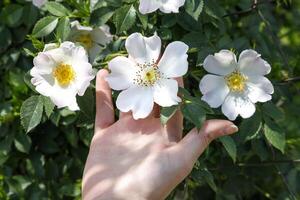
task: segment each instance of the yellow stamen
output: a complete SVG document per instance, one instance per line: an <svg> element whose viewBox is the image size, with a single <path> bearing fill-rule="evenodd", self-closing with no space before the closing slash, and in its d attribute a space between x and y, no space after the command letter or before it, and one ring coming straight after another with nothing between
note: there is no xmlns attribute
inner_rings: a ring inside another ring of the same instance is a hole
<svg viewBox="0 0 300 200"><path fill-rule="evenodd" d="M151 83L149 84L153 84L156 80L157 78L157 74L156 72L153 68L151 69L145 73L145 77L144 77L146 82Z"/></svg>
<svg viewBox="0 0 300 200"><path fill-rule="evenodd" d="M236 92L240 92L244 91L246 83L247 77L246 77L238 71L237 71L232 72L232 73L225 77L226 82L231 91Z"/></svg>
<svg viewBox="0 0 300 200"><path fill-rule="evenodd" d="M84 34L80 35L77 39L77 42L81 43L86 49L90 49L91 48L93 44L92 44L93 42L90 34Z"/></svg>
<svg viewBox="0 0 300 200"><path fill-rule="evenodd" d="M60 84L58 85L64 86L64 87L69 85L75 78L76 74L71 65L67 64L61 63L53 70L53 75L58 83Z"/></svg>

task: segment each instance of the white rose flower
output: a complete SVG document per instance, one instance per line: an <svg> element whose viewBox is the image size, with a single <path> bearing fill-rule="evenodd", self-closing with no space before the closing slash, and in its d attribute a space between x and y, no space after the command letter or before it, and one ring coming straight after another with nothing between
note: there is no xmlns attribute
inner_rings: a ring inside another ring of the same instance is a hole
<svg viewBox="0 0 300 200"><path fill-rule="evenodd" d="M85 48L88 52L91 61L93 61L99 52L104 49L104 48L108 43L112 41L113 36L110 34L110 30L109 26L105 25L98 27L93 29L92 27L81 26L79 22L74 20L71 24L71 28L70 40L78 43L85 47Z"/></svg>
<svg viewBox="0 0 300 200"><path fill-rule="evenodd" d="M30 1L28 2L32 1L33 5L39 8L40 8L45 4L47 3L47 0L27 0L25 1Z"/></svg>
<svg viewBox="0 0 300 200"><path fill-rule="evenodd" d="M158 9L165 13L169 13L174 12L172 13L177 13L179 12L179 8L184 5L185 1L186 0L140 0L139 11L143 14L151 13L157 10Z"/></svg>
<svg viewBox="0 0 300 200"><path fill-rule="evenodd" d="M31 70L30 73L32 77L31 81L37 91L41 94L49 97L58 108L66 107L74 111L79 109L76 99L76 94L83 96L91 81L95 76L91 65L88 61L88 57L84 48L80 46L75 46L75 44L71 42L64 42L59 47L55 44L46 45L44 51L39 53L33 60L34 66Z"/></svg>
<svg viewBox="0 0 300 200"><path fill-rule="evenodd" d="M272 83L264 76L271 72L271 66L266 61L262 59L260 54L253 50L246 50L241 53L239 57L239 61L237 62L235 54L228 50L221 50L220 52L213 55L209 55L204 62L204 69L213 74L205 75L200 83L200 90L203 95L202 100L208 103L212 108L216 108L222 105L222 111L228 119L235 120L239 114L244 118L249 118L256 112L255 103L260 102L265 102L271 100L274 89Z"/></svg>
<svg viewBox="0 0 300 200"><path fill-rule="evenodd" d="M120 56L115 58L109 62L108 66L111 72L106 79L113 90L123 90L119 95L116 102L117 108L123 112L132 111L134 119L145 118L151 113L155 102L160 106L167 107L178 104L181 100L177 95L178 89L178 82L172 78L183 76L187 71L188 67L187 57L188 46L182 42L173 42L166 47L165 51L160 60L161 44L161 39L156 34L153 36L148 38L143 36L139 33L134 33L127 38L125 45L129 55L128 58Z"/></svg>

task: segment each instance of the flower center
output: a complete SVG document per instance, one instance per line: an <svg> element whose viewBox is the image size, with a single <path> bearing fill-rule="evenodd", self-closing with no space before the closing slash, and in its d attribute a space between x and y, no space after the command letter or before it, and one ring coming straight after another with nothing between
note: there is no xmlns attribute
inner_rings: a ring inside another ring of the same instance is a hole
<svg viewBox="0 0 300 200"><path fill-rule="evenodd" d="M69 85L75 78L75 76L76 74L71 65L62 63L57 66L57 67L53 69L53 75L59 84L59 85L64 86L64 87Z"/></svg>
<svg viewBox="0 0 300 200"><path fill-rule="evenodd" d="M158 80L161 78L161 74L159 71L157 64L153 61L151 63L137 64L137 65L139 69L136 73L136 76L134 80L134 83L141 86L153 86L157 80Z"/></svg>
<svg viewBox="0 0 300 200"><path fill-rule="evenodd" d="M81 43L86 49L90 49L92 46L92 44L93 42L90 34L84 34L80 35L77 39L77 42Z"/></svg>
<svg viewBox="0 0 300 200"><path fill-rule="evenodd" d="M246 84L247 77L242 74L238 71L237 71L232 72L232 73L225 77L226 82L231 91L236 92L240 92L244 91L245 87L245 82Z"/></svg>

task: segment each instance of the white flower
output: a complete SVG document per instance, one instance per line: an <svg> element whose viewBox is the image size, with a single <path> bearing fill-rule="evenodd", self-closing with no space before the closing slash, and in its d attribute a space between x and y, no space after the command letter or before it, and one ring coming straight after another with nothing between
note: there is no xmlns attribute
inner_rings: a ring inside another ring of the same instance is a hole
<svg viewBox="0 0 300 200"><path fill-rule="evenodd" d="M101 26L93 29L92 27L81 26L79 22L74 20L71 24L72 30L71 28L70 40L78 43L85 47L85 48L88 52L91 61L93 61L99 52L104 49L105 45L112 41L112 36L110 33L110 28L106 25Z"/></svg>
<svg viewBox="0 0 300 200"><path fill-rule="evenodd" d="M64 42L59 47L55 44L46 45L44 51L39 53L33 60L34 66L31 70L30 73L32 77L31 81L37 91L41 94L49 97L58 108L67 107L71 110L78 110L79 108L76 101L76 94L82 96L85 92L94 76L93 70L91 65L88 61L88 57L83 47L79 46L75 46L75 44L71 42Z"/></svg>
<svg viewBox="0 0 300 200"><path fill-rule="evenodd" d="M139 11L143 14L151 13L157 10L158 9L165 13L172 13L170 12L178 13L179 11L179 7L183 6L185 2L185 0L140 0Z"/></svg>
<svg viewBox="0 0 300 200"><path fill-rule="evenodd" d="M203 95L202 99L209 104L212 108L216 108L222 105L222 112L231 120L235 120L238 115L244 118L250 118L255 112L255 103L260 102L265 102L271 100L274 89L272 83L264 76L271 72L271 66L266 61L262 59L260 54L253 50L246 50L241 53L239 57L239 61L237 62L235 54L228 50L223 50L213 55L209 55L204 62L204 69L212 74L204 76L200 83L200 89Z"/></svg>
<svg viewBox="0 0 300 200"><path fill-rule="evenodd" d="M47 0L25 0L28 1L32 1L33 5L39 8L40 8L45 4L47 3Z"/></svg>
<svg viewBox="0 0 300 200"><path fill-rule="evenodd" d="M154 106L154 102L161 106L166 107L178 104L181 100L177 95L178 89L178 82L172 78L183 76L187 71L188 67L187 57L188 46L182 42L173 42L166 47L165 51L160 60L161 44L161 39L156 34L153 36L148 38L143 36L139 33L134 33L127 38L125 45L129 55L128 58L120 56L115 58L109 62L108 66L112 73L106 78L111 88L115 90L123 90L118 96L116 104L119 110L126 112L132 111L134 119L145 118L150 114Z"/></svg>

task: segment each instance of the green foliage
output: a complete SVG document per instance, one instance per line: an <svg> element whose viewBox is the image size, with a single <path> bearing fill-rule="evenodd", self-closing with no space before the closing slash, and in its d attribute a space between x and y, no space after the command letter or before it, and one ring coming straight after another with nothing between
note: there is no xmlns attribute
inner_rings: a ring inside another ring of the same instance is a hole
<svg viewBox="0 0 300 200"><path fill-rule="evenodd" d="M255 7L249 0L188 0L178 13L165 14L159 11L143 16L138 10L139 0L100 0L91 5L89 0L51 0L39 10L31 2L22 0L5 0L0 3L0 161L0 199L39 199L81 199L81 182L84 165L93 133L95 109L95 95L93 85L88 89L83 97L76 98L82 111L74 112L65 109L57 109L48 97L44 97L38 94L30 82L31 77L28 72L33 66L32 59L47 43L67 41L71 32L71 22L77 20L84 25L96 27L107 24L115 36L114 41L100 53L93 64L96 69L104 68L111 59L119 55L125 55L124 39L136 31L150 37L156 32L162 39L164 49L168 43L178 40L185 42L190 48L188 53L189 67L188 73L184 78L186 89L181 88L179 92L183 102L178 106L161 109L161 121L164 125L177 110L181 110L184 117L184 134L194 127L200 128L205 119L224 118L219 109L212 109L202 101L198 86L205 72L202 67L205 57L222 49L232 49L237 53L250 48L257 50L273 67L269 78L276 88L271 102L256 105L257 113L248 119L238 118L235 122L239 127L239 132L232 136L223 137L211 143L209 148L203 153L189 177L175 189L168 198L175 199L300 199L300 170L299 166L300 148L300 98L299 94L300 54L300 42L299 1L260 1Z"/></svg>

